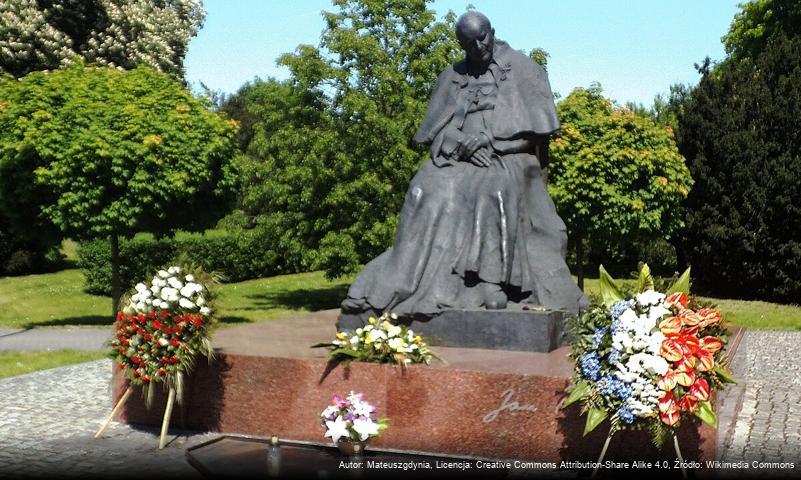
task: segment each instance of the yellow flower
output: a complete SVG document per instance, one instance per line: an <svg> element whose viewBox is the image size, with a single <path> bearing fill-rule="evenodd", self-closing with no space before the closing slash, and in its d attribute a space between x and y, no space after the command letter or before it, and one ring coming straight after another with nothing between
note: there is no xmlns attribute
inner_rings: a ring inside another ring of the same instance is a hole
<svg viewBox="0 0 801 480"><path fill-rule="evenodd" d="M375 324L376 322L376 318L372 316L368 318L368 322L371 324Z"/></svg>
<svg viewBox="0 0 801 480"><path fill-rule="evenodd" d="M341 340L344 339L345 339L346 335L342 332L338 332L336 335L337 338Z"/></svg>
<svg viewBox="0 0 801 480"><path fill-rule="evenodd" d="M422 343L422 338L420 336L416 336L414 339L415 343Z"/></svg>

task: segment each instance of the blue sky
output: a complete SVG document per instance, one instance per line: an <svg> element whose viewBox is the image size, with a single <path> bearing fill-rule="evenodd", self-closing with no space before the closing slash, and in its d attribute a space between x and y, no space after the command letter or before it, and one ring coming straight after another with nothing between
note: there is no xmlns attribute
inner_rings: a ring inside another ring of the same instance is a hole
<svg viewBox="0 0 801 480"><path fill-rule="evenodd" d="M505 40L518 49L543 48L550 53L549 72L553 90L565 96L576 86L586 87L593 81L600 82L607 96L620 102L633 101L650 105L655 94L667 92L672 83L696 83L699 77L693 66L708 55L714 60L723 59L724 51L719 38L726 33L737 9L738 0L640 0L520 0L436 0L429 5L441 18L449 9L460 15L470 3L490 18L498 38ZM318 45L323 25L321 11L334 9L329 0L204 0L207 15L204 27L191 42L186 59L187 80L195 86L201 81L214 90L233 93L245 82L257 77L287 78L287 70L276 67L275 60L280 54L293 51L300 43Z"/></svg>

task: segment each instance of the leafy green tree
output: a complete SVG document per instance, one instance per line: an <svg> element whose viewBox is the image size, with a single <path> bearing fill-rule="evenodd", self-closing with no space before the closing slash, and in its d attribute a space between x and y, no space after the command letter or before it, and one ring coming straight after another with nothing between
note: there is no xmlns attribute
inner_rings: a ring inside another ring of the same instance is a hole
<svg viewBox="0 0 801 480"><path fill-rule="evenodd" d="M722 296L796 302L801 296L801 187L798 174L801 169L801 65L801 34L784 32L781 20L778 24L765 24L763 30L772 32L770 39L750 61L724 61L713 70L703 69L703 76L683 114L679 117L678 144L697 183L688 198L687 247L699 291ZM764 4L788 5L782 2L756 2L742 6L744 10L735 21L729 40L742 33L737 24L743 25L757 7ZM797 22L789 30L797 33Z"/></svg>
<svg viewBox="0 0 801 480"><path fill-rule="evenodd" d="M240 141L252 160L244 169L243 209L255 217L258 227L271 229L286 253L292 268L325 268L332 277L353 271L391 245L406 188L428 151L411 140L424 114L429 96L439 74L458 56L459 49L453 32L454 14L449 14L444 21L437 21L434 12L426 8L427 0L335 0L336 12L324 12L326 24L319 47L300 45L295 52L281 57L278 62L290 70L290 79L285 82L265 81L247 85L222 108L242 123Z"/></svg>
<svg viewBox="0 0 801 480"><path fill-rule="evenodd" d="M619 251L637 242L650 239L669 238L683 223L681 204L688 194L692 181L683 159L679 154L670 128L657 126L649 119L624 108L615 108L610 100L603 97L601 87L596 84L587 89L577 88L556 106L563 130L551 141L551 161L549 169L549 190L559 213L567 225L570 244L575 251L579 284L583 289L583 267L589 252Z"/></svg>
<svg viewBox="0 0 801 480"><path fill-rule="evenodd" d="M773 38L778 35L792 37L801 33L801 3L796 0L753 0L740 4L741 11L737 13L727 34L722 37L723 45L728 56L726 61L755 60L768 48Z"/></svg>
<svg viewBox="0 0 801 480"><path fill-rule="evenodd" d="M6 77L0 84L0 205L7 216L19 223L31 219L55 225L65 234L77 239L110 238L112 247L113 299L115 310L121 292L118 277L118 246L120 237L131 237L139 231L166 233L178 228L199 229L208 226L226 207L226 194L232 188L230 166L236 150L235 127L209 110L172 77L147 67L126 71L103 67L87 67L78 63L68 68L49 73L35 72L17 81Z"/></svg>
<svg viewBox="0 0 801 480"><path fill-rule="evenodd" d="M540 65L547 71L547 67L548 59L550 55L547 51L541 48L533 48L529 53L529 57L536 63Z"/></svg>
<svg viewBox="0 0 801 480"><path fill-rule="evenodd" d="M183 61L189 41L201 28L205 14L200 2L191 0L0 0L0 72L20 77L34 71L56 69L72 63L76 57L82 57L88 62L127 69L140 65L148 65L158 70L170 73L177 78L183 78Z"/></svg>
<svg viewBox="0 0 801 480"><path fill-rule="evenodd" d="M279 82L272 79L245 84L221 109L239 121L239 145L247 155L239 168L240 180L245 185L240 194L238 207L249 214L249 220L242 222L240 210L229 215L223 223L229 225L238 223L261 230L260 234L269 240L281 257L278 269L288 272L304 271L313 264L317 247L325 232L322 222L333 215L325 201L331 189L339 180L331 166L336 161L338 138L329 111L328 100L319 89L309 88L291 81Z"/></svg>

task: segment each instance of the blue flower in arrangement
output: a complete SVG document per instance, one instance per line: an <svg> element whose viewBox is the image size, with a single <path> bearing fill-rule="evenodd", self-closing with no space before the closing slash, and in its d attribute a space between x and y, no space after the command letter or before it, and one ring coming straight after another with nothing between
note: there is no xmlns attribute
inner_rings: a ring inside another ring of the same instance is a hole
<svg viewBox="0 0 801 480"><path fill-rule="evenodd" d="M614 379L611 375L604 375L598 382L598 388L601 394L606 395L604 396L609 396L614 395L615 391L613 383Z"/></svg>
<svg viewBox="0 0 801 480"><path fill-rule="evenodd" d="M597 353L593 351L582 356L580 360L582 373L585 377L595 381L598 380L600 372L600 360Z"/></svg>
<svg viewBox="0 0 801 480"><path fill-rule="evenodd" d="M615 387L615 392L620 400L626 401L630 397L631 397L633 393L633 389L631 385L621 380L617 380Z"/></svg>
<svg viewBox="0 0 801 480"><path fill-rule="evenodd" d="M600 345L601 342L603 338L609 331L609 327L604 327L596 328L593 335L593 344L596 346Z"/></svg>
<svg viewBox="0 0 801 480"><path fill-rule="evenodd" d="M621 358L621 351L613 349L609 354L608 357L608 362L613 365L619 363Z"/></svg>
<svg viewBox="0 0 801 480"><path fill-rule="evenodd" d="M624 405L618 409L617 414L618 418L625 424L631 424L635 422L635 417L632 411L627 407L629 406Z"/></svg>
<svg viewBox="0 0 801 480"><path fill-rule="evenodd" d="M633 300L621 300L613 304L611 308L610 307L609 315L612 320L616 320L627 310L635 305Z"/></svg>
<svg viewBox="0 0 801 480"><path fill-rule="evenodd" d="M610 375L604 375L598 382L598 390L604 395L608 397L615 396L623 401L627 400L633 393L631 385L621 380Z"/></svg>

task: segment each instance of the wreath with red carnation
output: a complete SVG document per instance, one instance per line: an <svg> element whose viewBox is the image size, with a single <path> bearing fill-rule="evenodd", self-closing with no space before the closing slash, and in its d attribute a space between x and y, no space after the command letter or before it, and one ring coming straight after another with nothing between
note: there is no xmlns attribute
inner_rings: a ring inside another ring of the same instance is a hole
<svg viewBox="0 0 801 480"><path fill-rule="evenodd" d="M197 268L172 266L158 271L148 285L140 283L123 298L124 307L117 315L115 333L110 343L112 356L131 384L144 387L151 398L149 385L162 382L179 391L182 375L192 368L198 355L212 356L210 335L216 323L212 306L213 296L207 285L216 282L212 276Z"/></svg>

